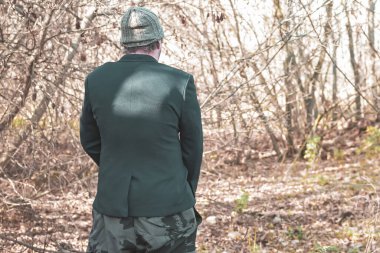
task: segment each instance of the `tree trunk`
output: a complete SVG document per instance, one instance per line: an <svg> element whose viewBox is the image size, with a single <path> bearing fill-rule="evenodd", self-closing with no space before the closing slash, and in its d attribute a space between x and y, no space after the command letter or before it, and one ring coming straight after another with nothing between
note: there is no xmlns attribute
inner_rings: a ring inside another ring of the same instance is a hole
<svg viewBox="0 0 380 253"><path fill-rule="evenodd" d="M271 140L273 148L276 153L277 157L280 159L282 155L278 145L278 142L272 130L269 125L269 122L267 118L264 113L264 111L254 90L252 88L250 91L250 96L253 102L255 109L259 115L259 117L263 124ZM276 108L279 114L282 110L280 106L277 99L269 89L265 78L255 62L251 62L253 69L258 75L261 84L264 85L264 89L271 98L273 104ZM228 0L233 11L235 24L236 35L238 39L240 51L241 51L242 55L246 55L246 50L241 40L239 25L239 22L237 18L237 14L234 6L232 0ZM243 75L246 80L247 85L249 80L245 72Z"/></svg>
<svg viewBox="0 0 380 253"><path fill-rule="evenodd" d="M345 4L345 11L347 19L347 22L346 27L349 39L349 44L350 62L353 70L354 76L354 84L356 88L357 92L355 98L355 107L356 105L355 112L355 117L356 121L360 121L362 108L361 107L361 96L360 94L361 90L360 79L359 66L358 66L356 61L354 44L353 39L353 33L351 24L350 19L350 15L347 9L347 7Z"/></svg>
<svg viewBox="0 0 380 253"><path fill-rule="evenodd" d="M271 140L273 148L279 160L280 158L281 160L282 155L278 145L278 143L273 131L270 126L269 123L269 122L257 97L256 93L252 90L250 94L250 96L252 100L256 111L258 112L260 120L262 121L267 132Z"/></svg>
<svg viewBox="0 0 380 253"><path fill-rule="evenodd" d="M314 113L316 100L315 98L316 84L319 80L323 65L326 54L326 50L325 49L327 46L331 31L331 25L333 1L332 1L326 5L326 9L327 19L324 28L324 38L321 46L321 50L317 64L314 69L313 75L311 76L310 83L310 90L306 98L306 129L310 131L313 124L314 119L316 118L316 114Z"/></svg>
<svg viewBox="0 0 380 253"><path fill-rule="evenodd" d="M374 31L375 23L375 14L376 2L378 1L370 0L368 2L369 9L368 10L368 38L370 49L370 57L372 62L373 62L371 70L373 78L372 80L371 87L372 92L373 96L373 103L376 109L376 121L380 122L380 86L379 79L377 71L379 65L377 64L375 44L375 29Z"/></svg>
<svg viewBox="0 0 380 253"><path fill-rule="evenodd" d="M287 41L285 46L287 53L287 57L284 62L285 86L285 123L286 133L287 151L287 155L292 155L295 151L294 143L293 138L293 123L292 125L294 103L296 102L295 96L295 90L292 83L291 69L295 64L295 55L292 48L291 42L288 41L286 37L289 31L289 21L284 22L284 17L281 6L279 0L273 0L275 8L275 15L280 25L280 34L283 41ZM288 9L291 13L292 8L289 3Z"/></svg>
<svg viewBox="0 0 380 253"><path fill-rule="evenodd" d="M333 65L332 69L333 79L332 98L332 103L334 106L337 102L337 95L338 91L337 82L337 48L334 37L333 32L332 35L332 39L334 44L333 49ZM332 120L335 121L337 120L337 112L335 108L333 108L332 116Z"/></svg>

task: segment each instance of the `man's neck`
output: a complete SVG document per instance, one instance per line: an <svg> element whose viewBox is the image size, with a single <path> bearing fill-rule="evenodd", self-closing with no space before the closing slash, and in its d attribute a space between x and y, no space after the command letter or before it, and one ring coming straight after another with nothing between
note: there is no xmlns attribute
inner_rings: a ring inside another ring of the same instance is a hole
<svg viewBox="0 0 380 253"><path fill-rule="evenodd" d="M132 53L128 53L131 54L140 54L152 56L154 58L158 61L160 57L160 50L154 50L150 52L147 52L143 50L138 50Z"/></svg>

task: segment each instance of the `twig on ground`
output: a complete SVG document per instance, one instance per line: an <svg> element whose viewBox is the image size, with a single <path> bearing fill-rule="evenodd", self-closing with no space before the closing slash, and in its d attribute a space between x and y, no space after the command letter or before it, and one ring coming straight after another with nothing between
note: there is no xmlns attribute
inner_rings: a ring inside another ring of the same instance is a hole
<svg viewBox="0 0 380 253"><path fill-rule="evenodd" d="M5 241L10 241L17 244L21 245L32 250L36 252L45 253L86 253L82 251L63 249L59 249L58 251L50 250L49 250L45 248L40 248L32 245L32 244L21 241L10 237L2 234L0 234L0 239L4 240Z"/></svg>

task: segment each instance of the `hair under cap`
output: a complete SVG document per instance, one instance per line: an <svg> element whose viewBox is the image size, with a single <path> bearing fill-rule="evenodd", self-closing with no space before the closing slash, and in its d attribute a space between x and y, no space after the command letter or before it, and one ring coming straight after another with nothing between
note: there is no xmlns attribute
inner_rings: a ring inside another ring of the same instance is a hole
<svg viewBox="0 0 380 253"><path fill-rule="evenodd" d="M130 7L127 11L123 16L121 22L121 44L127 47L136 47L145 46L162 39L164 36L163 30L160 24L158 17L151 11L145 8L141 7Z"/></svg>

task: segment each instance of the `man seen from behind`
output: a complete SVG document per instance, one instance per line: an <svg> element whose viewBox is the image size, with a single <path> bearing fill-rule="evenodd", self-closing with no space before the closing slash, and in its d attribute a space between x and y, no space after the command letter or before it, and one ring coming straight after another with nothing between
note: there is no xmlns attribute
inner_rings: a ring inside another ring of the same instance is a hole
<svg viewBox="0 0 380 253"><path fill-rule="evenodd" d="M124 15L121 22L121 40L125 54L119 61L106 63L92 71L85 80L85 93L80 122L80 135L81 143L85 151L99 167L97 193L93 205L93 226L90 234L87 252L106 253L158 252L167 253L186 253L195 252L195 242L197 227L201 219L194 209L197 186L201 167L203 143L200 109L197 98L193 76L185 72L158 62L160 56L164 34L157 16L148 9L141 7L130 7Z"/></svg>

